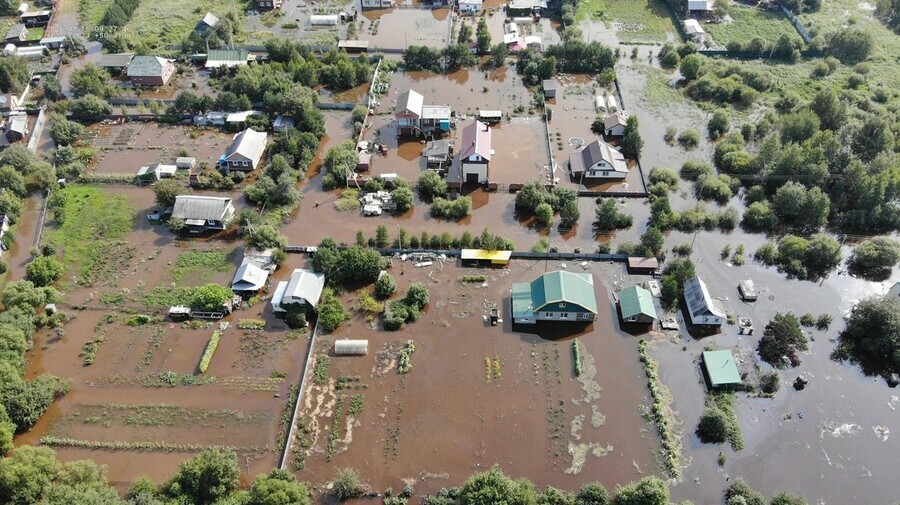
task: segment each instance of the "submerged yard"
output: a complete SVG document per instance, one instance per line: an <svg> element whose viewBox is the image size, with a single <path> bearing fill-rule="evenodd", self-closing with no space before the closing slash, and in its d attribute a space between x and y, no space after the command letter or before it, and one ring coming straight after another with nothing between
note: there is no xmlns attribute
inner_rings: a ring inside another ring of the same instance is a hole
<svg viewBox="0 0 900 505"><path fill-rule="evenodd" d="M595 20L614 25L619 34L620 40L664 42L671 36L677 34L669 11L662 0L582 0L575 15L580 20Z"/></svg>
<svg viewBox="0 0 900 505"><path fill-rule="evenodd" d="M755 38L759 38L769 44L773 43L782 35L786 34L799 40L799 35L784 14L779 10L773 11L760 8L734 4L729 12L734 21L727 23L704 23L704 28L711 36L717 46L723 47L732 42L738 42L745 44Z"/></svg>

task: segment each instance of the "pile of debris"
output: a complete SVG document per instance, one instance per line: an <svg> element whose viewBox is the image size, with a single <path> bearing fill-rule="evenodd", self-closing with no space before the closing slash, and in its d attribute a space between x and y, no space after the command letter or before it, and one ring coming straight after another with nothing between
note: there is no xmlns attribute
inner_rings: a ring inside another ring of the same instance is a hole
<svg viewBox="0 0 900 505"><path fill-rule="evenodd" d="M390 211L395 207L390 193L386 191L378 191L373 193L367 193L360 198L362 205L363 216L379 216L386 210Z"/></svg>

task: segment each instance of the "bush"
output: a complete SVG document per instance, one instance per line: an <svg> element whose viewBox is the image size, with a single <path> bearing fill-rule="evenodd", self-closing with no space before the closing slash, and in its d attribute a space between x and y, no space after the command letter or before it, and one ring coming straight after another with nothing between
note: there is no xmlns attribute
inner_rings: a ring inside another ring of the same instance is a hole
<svg viewBox="0 0 900 505"><path fill-rule="evenodd" d="M429 211L433 217L440 218L444 218L454 220L459 220L469 215L471 211L472 203L471 197L465 196L461 196L453 200L449 200L439 197L434 199Z"/></svg>
<svg viewBox="0 0 900 505"><path fill-rule="evenodd" d="M34 285L39 287L48 285L54 282L60 278L64 271L63 265L53 257L39 256L26 265L26 279L31 281Z"/></svg>
<svg viewBox="0 0 900 505"><path fill-rule="evenodd" d="M730 117L726 111L720 109L715 111L711 119L708 124L708 132L711 139L718 139L730 130Z"/></svg>
<svg viewBox="0 0 900 505"><path fill-rule="evenodd" d="M848 261L849 267L857 273L868 278L878 279L889 276L890 272L900 259L900 243L893 239L886 237L877 237L863 242L854 248Z"/></svg>
<svg viewBox="0 0 900 505"><path fill-rule="evenodd" d="M761 375L760 380L760 390L766 395L774 395L780 388L780 378L778 373L774 371L770 371Z"/></svg>
<svg viewBox="0 0 900 505"><path fill-rule="evenodd" d="M717 407L713 406L708 406L702 414L697 428L696 433L703 443L709 443L720 444L726 442L728 438L729 428L729 422L726 414Z"/></svg>
<svg viewBox="0 0 900 505"><path fill-rule="evenodd" d="M685 179L698 179L701 175L712 174L712 166L699 160L687 160L682 166L680 172L681 177Z"/></svg>
<svg viewBox="0 0 900 505"><path fill-rule="evenodd" d="M417 282L411 285L408 291L405 299L408 305L417 307L418 311L422 309L428 304L429 298L429 292L423 283Z"/></svg>
<svg viewBox="0 0 900 505"><path fill-rule="evenodd" d="M677 139L679 143L684 149L688 150L692 150L698 146L700 138L700 133L696 129L690 128L685 130L679 134Z"/></svg>
<svg viewBox="0 0 900 505"><path fill-rule="evenodd" d="M351 468L341 468L337 473L333 483L332 491L337 498L342 501L357 497L361 494L360 490L361 486L359 477L355 469Z"/></svg>
<svg viewBox="0 0 900 505"><path fill-rule="evenodd" d="M232 291L226 287L216 284L211 283L194 289L192 298L189 302L193 307L201 311L218 311L222 310L223 305L231 299L233 295Z"/></svg>
<svg viewBox="0 0 900 505"><path fill-rule="evenodd" d="M199 369L201 373L205 373L218 346L220 338L222 334L222 330L217 330L212 334L199 363Z"/></svg>
<svg viewBox="0 0 900 505"><path fill-rule="evenodd" d="M350 317L346 310L331 288L327 288L323 290L318 306L316 308L318 315L318 324L327 332L332 332L343 322L349 319Z"/></svg>
<svg viewBox="0 0 900 505"><path fill-rule="evenodd" d="M377 298L382 299L386 299L393 295L396 289L396 283L394 278L389 274L385 273L378 278L375 283L374 293Z"/></svg>
<svg viewBox="0 0 900 505"><path fill-rule="evenodd" d="M664 186L669 190L676 190L678 187L678 175L671 169L663 167L653 167L650 172L649 176L649 180L651 184L655 185L659 184Z"/></svg>
<svg viewBox="0 0 900 505"><path fill-rule="evenodd" d="M554 214L552 207L546 203L542 203L535 209L535 213L538 222L541 226L545 227L549 226L552 222Z"/></svg>
<svg viewBox="0 0 900 505"><path fill-rule="evenodd" d="M605 199L598 198L597 204L595 210L595 215L594 228L599 231L608 231L626 228L632 226L633 220L632 216L619 211L616 206L615 200L611 198Z"/></svg>
<svg viewBox="0 0 900 505"><path fill-rule="evenodd" d="M436 171L431 170L427 170L419 176L417 183L419 195L424 201L429 202L438 197L442 197L448 192L448 184L445 179L440 176Z"/></svg>

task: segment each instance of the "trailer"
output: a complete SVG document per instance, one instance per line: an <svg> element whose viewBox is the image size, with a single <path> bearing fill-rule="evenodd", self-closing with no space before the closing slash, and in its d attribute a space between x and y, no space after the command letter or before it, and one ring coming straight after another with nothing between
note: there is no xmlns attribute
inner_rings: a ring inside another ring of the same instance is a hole
<svg viewBox="0 0 900 505"><path fill-rule="evenodd" d="M756 301L758 298L758 294L755 288L753 281L748 279L749 280L744 280L739 283L738 288L742 300L747 301Z"/></svg>

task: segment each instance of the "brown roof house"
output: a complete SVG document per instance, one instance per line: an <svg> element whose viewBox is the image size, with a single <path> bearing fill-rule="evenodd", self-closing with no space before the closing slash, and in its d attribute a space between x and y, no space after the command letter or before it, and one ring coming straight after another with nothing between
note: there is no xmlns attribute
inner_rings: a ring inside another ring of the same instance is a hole
<svg viewBox="0 0 900 505"><path fill-rule="evenodd" d="M623 179L627 176L628 170L624 155L602 140L597 140L588 144L579 151L571 154L569 158L570 173L573 177L609 179Z"/></svg>
<svg viewBox="0 0 900 505"><path fill-rule="evenodd" d="M175 66L172 61L158 56L149 56L139 55L133 57L127 67L127 75L135 86L164 86L170 81L175 72Z"/></svg>
<svg viewBox="0 0 900 505"><path fill-rule="evenodd" d="M462 134L460 154L462 181L468 183L484 184L488 182L489 170L489 165L493 152L492 147L492 136L490 127L486 124L476 120L463 128Z"/></svg>
<svg viewBox="0 0 900 505"><path fill-rule="evenodd" d="M617 112L608 116L604 120L604 134L606 137L617 136L623 136L627 123L628 115L623 112Z"/></svg>
<svg viewBox="0 0 900 505"><path fill-rule="evenodd" d="M219 160L220 167L224 172L237 171L247 172L255 170L258 166L261 160L266 147L267 135L265 132L258 132L252 129L248 128L235 135L231 144Z"/></svg>

